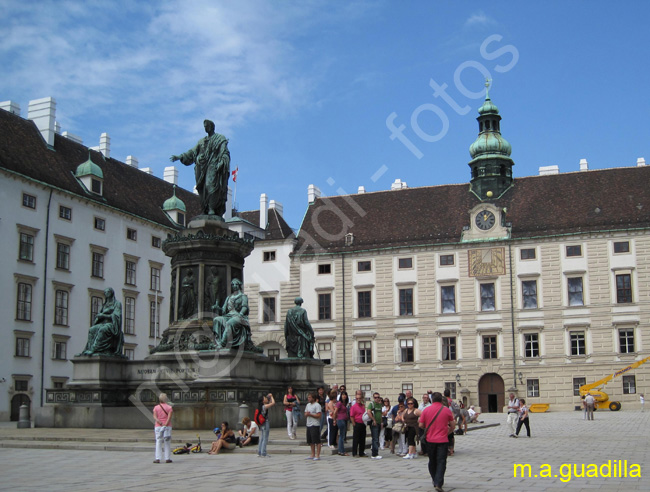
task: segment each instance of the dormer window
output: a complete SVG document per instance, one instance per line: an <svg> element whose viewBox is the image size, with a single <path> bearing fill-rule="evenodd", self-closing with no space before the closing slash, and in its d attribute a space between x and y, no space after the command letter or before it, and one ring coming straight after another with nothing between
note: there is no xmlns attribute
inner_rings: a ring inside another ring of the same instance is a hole
<svg viewBox="0 0 650 492"><path fill-rule="evenodd" d="M101 195L102 193L102 185L101 181L97 179L91 178L91 191L94 193Z"/></svg>
<svg viewBox="0 0 650 492"><path fill-rule="evenodd" d="M81 183L85 187L86 191L101 196L103 193L103 172L99 165L95 164L92 160L89 153L88 160L78 166L75 173L75 176Z"/></svg>
<svg viewBox="0 0 650 492"><path fill-rule="evenodd" d="M181 212L177 212L177 219L176 221L179 225L184 226L185 224L185 214Z"/></svg>
<svg viewBox="0 0 650 492"><path fill-rule="evenodd" d="M176 184L173 187L173 196L166 200L165 201L162 208L169 218L177 224L183 227L185 226L185 220L186 208L184 202L177 197L175 192L176 188Z"/></svg>

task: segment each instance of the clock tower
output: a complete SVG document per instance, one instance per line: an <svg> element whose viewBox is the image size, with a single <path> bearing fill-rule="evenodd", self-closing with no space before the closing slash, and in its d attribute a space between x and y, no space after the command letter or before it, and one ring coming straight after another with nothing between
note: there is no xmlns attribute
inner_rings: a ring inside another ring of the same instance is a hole
<svg viewBox="0 0 650 492"><path fill-rule="evenodd" d="M498 199L513 185L512 167L514 163L510 157L511 151L511 146L501 134L500 129L501 118L497 107L492 102L488 94L489 82L486 82L486 98L484 104L478 109L479 135L469 149L472 159L469 163L471 170L470 190L482 201Z"/></svg>

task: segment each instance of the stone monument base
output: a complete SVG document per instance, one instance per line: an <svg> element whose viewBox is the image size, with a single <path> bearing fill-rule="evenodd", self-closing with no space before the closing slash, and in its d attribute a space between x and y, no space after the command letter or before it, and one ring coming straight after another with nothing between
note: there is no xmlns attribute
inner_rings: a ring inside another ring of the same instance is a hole
<svg viewBox="0 0 650 492"><path fill-rule="evenodd" d="M271 426L285 426L282 401L287 386L291 385L302 403L307 401L307 393L315 391L318 386L323 385L323 362L311 359L287 359L272 361L265 356L239 350L212 350L154 354L141 362L100 356L73 358L73 378L64 389L46 389L46 405L35 413L35 426L40 427L126 428L153 428L152 409L158 402L159 393L166 392L174 409L173 427L179 429L212 429L225 420L233 426L247 410L242 404L248 406L247 415L252 418L260 396L272 393L277 402L270 412Z"/></svg>

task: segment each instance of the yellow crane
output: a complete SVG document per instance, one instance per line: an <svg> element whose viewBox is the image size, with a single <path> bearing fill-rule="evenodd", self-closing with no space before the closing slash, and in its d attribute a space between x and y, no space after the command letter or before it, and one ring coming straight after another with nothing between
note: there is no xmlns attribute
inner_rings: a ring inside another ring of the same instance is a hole
<svg viewBox="0 0 650 492"><path fill-rule="evenodd" d="M604 408L608 408L612 411L618 411L621 407L621 403L617 401L613 401L609 402L608 394L602 391L602 387L606 385L609 381L630 371L650 360L650 356L635 362L622 369L615 372L600 380L590 384L582 385L579 390L581 398L590 393L595 398L595 407L599 409Z"/></svg>

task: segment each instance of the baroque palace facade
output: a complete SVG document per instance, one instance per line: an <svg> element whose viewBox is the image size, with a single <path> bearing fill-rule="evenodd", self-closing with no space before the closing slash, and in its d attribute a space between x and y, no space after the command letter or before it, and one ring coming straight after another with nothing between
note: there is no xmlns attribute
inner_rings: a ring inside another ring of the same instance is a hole
<svg viewBox="0 0 650 492"><path fill-rule="evenodd" d="M291 257L289 280L284 287L282 312L289 308L294 296L303 296L317 339L318 356L326 362L326 381L394 396L411 388L417 398L427 390L450 389L453 397L481 407L483 411L502 411L508 391L513 391L531 403L550 403L553 410L571 409L580 404L578 387L598 380L650 354L650 170L641 158L635 167L588 171L586 161L581 162L582 171L560 174L552 169L545 175L513 179L511 147L501 135L499 111L488 96L479 111L479 135L470 148L471 181L467 184L424 187L330 197L312 196ZM626 409L638 408L638 395L650 382L650 363L611 381L604 389L613 401L620 401ZM255 330L258 343L272 338L262 325Z"/></svg>

